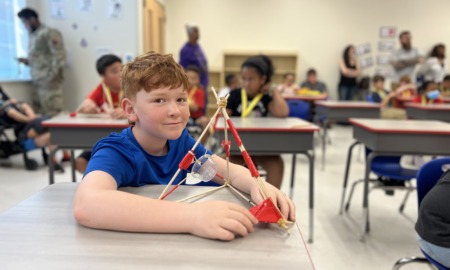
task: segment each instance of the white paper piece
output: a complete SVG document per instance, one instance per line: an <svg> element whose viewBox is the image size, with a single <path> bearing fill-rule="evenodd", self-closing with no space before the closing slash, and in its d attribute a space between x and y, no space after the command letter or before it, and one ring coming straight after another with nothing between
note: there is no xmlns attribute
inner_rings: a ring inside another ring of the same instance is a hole
<svg viewBox="0 0 450 270"><path fill-rule="evenodd" d="M122 60L124 64L128 63L134 60L135 56L135 54L131 52L125 52L123 56L123 59Z"/></svg>
<svg viewBox="0 0 450 270"><path fill-rule="evenodd" d="M373 65L373 60L371 56L364 58L360 60L360 64L363 69L370 67Z"/></svg>
<svg viewBox="0 0 450 270"><path fill-rule="evenodd" d="M85 12L90 12L92 7L92 0L78 0L78 6L80 11Z"/></svg>
<svg viewBox="0 0 450 270"><path fill-rule="evenodd" d="M361 55L367 54L371 52L371 47L370 43L366 42L368 43L361 44L356 46L356 53L358 56Z"/></svg>
<svg viewBox="0 0 450 270"><path fill-rule="evenodd" d="M50 10L52 18L57 19L65 19L65 5L64 0L50 0Z"/></svg>
<svg viewBox="0 0 450 270"><path fill-rule="evenodd" d="M395 40L382 40L378 42L378 50L381 52L389 52L394 51L395 47Z"/></svg>
<svg viewBox="0 0 450 270"><path fill-rule="evenodd" d="M123 5L122 0L109 0L107 13L108 11L108 17L114 19L122 19L123 15Z"/></svg>
<svg viewBox="0 0 450 270"><path fill-rule="evenodd" d="M389 61L390 57L389 55L378 55L377 58L377 65L389 65Z"/></svg>
<svg viewBox="0 0 450 270"><path fill-rule="evenodd" d="M380 26L379 34L380 38L395 38L396 36L397 31L396 27L388 26L382 26L381 28Z"/></svg>

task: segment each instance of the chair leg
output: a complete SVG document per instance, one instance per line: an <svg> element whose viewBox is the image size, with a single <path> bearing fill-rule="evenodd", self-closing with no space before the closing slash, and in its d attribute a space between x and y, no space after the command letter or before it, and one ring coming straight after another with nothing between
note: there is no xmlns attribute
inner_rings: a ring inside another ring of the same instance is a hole
<svg viewBox="0 0 450 270"><path fill-rule="evenodd" d="M357 184L363 183L364 180L363 179L359 179L361 180L354 181L351 188L347 202L345 206L345 210L347 213L350 205L350 204L353 194L355 188Z"/></svg>
<svg viewBox="0 0 450 270"><path fill-rule="evenodd" d="M427 264L431 266L430 262L425 258L419 257L407 257L399 260L395 263L392 269L393 270L397 270L401 267L406 264L413 263L423 263Z"/></svg>
<svg viewBox="0 0 450 270"><path fill-rule="evenodd" d="M399 212L402 213L403 213L404 208L407 201L412 190L410 189L408 189L401 204L399 208Z"/></svg>

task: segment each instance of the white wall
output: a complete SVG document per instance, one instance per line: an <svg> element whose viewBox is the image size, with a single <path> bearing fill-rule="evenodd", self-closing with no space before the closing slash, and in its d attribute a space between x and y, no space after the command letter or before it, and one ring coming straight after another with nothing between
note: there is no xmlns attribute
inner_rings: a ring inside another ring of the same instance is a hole
<svg viewBox="0 0 450 270"><path fill-rule="evenodd" d="M318 70L320 78L326 82L332 92L335 90L339 77L337 63L345 46L351 43L356 45L370 42L374 61L377 54L377 46L380 39L378 35L380 26L395 26L399 31L407 29L412 32L414 46L426 54L435 43L442 42L450 47L450 17L447 13L450 9L450 1L446 0L425 1L421 0L381 0L375 1L361 0L240 0L166 0L167 32L166 51L178 58L179 51L186 39L184 24L192 22L199 24L201 34L200 43L205 51L211 67L221 67L223 51L231 49L256 50L286 50L299 52L299 79L303 81L307 69L313 67ZM374 71L372 67L363 73L372 76Z"/></svg>
<svg viewBox="0 0 450 270"><path fill-rule="evenodd" d="M51 17L49 0L29 0L28 5L36 10L39 15L40 21L48 26L59 29L62 33L66 49L68 53L69 65L65 70L64 93L65 108L68 110L74 110L85 97L100 81L99 77L95 68L96 56L96 52L97 48L108 48L121 57L125 53L139 54L142 50L141 34L142 30L141 17L141 9L142 5L140 0L131 1L131 0L124 1L123 18L117 20L108 18L107 13L107 6L110 1L104 0L96 1L92 1L92 7L90 12L83 12L79 10L78 1L64 1L65 5L65 19L59 20ZM29 91L31 87L29 83L10 83L3 84L3 88L12 95L21 99L29 100ZM85 48L80 45L82 38L88 42ZM74 29L73 24L78 26Z"/></svg>

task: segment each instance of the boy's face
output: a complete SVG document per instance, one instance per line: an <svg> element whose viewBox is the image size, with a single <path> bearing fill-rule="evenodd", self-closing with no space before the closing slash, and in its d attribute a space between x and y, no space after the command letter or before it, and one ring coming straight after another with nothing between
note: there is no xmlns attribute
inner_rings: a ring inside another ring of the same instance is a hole
<svg viewBox="0 0 450 270"><path fill-rule="evenodd" d="M266 77L265 76L261 76L254 68L250 67L244 67L241 72L243 86L247 92L248 95L252 97L259 93L261 89L265 82Z"/></svg>
<svg viewBox="0 0 450 270"><path fill-rule="evenodd" d="M294 84L294 76L290 75L288 75L284 78L286 79L284 80L286 85L290 86Z"/></svg>
<svg viewBox="0 0 450 270"><path fill-rule="evenodd" d="M121 88L121 81L120 83L121 73L122 63L118 62L116 62L106 68L104 73L102 76L104 83L109 86L111 90L120 90Z"/></svg>
<svg viewBox="0 0 450 270"><path fill-rule="evenodd" d="M136 123L135 127L140 135L141 139L149 143L160 141L178 139L186 125L190 115L187 100L188 94L181 85L180 87L173 89L166 87L155 89L149 92L141 90L137 93L134 100L124 99L123 106L129 121Z"/></svg>
<svg viewBox="0 0 450 270"><path fill-rule="evenodd" d="M375 89L379 89L380 90L384 88L384 81L382 80L378 80L374 82L374 87Z"/></svg>
<svg viewBox="0 0 450 270"><path fill-rule="evenodd" d="M428 92L436 90L438 88L436 83L433 82L428 84L426 90L425 88L425 92Z"/></svg>
<svg viewBox="0 0 450 270"><path fill-rule="evenodd" d="M317 76L314 74L309 74L307 77L307 81L312 84L316 84L317 80Z"/></svg>
<svg viewBox="0 0 450 270"><path fill-rule="evenodd" d="M449 89L450 87L450 80L444 80L442 83L443 88L445 89Z"/></svg>
<svg viewBox="0 0 450 270"><path fill-rule="evenodd" d="M191 88L192 87L198 87L200 80L199 76L197 72L188 70L186 73Z"/></svg>

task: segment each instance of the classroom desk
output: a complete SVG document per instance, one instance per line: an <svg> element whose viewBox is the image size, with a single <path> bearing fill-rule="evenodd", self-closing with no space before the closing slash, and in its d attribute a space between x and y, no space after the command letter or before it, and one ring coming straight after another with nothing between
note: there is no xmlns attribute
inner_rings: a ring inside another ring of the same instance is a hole
<svg viewBox="0 0 450 270"><path fill-rule="evenodd" d="M107 136L112 132L119 132L123 129L129 126L127 120L123 119L90 118L76 117L71 117L68 115L60 115L43 122L43 127L48 127L51 135L51 143L57 145L57 149L50 151L49 160L49 184L54 184L54 171L53 166L51 166L55 153L59 149L91 149L99 139ZM71 160L72 180L76 182L74 158L72 150Z"/></svg>
<svg viewBox="0 0 450 270"><path fill-rule="evenodd" d="M115 269L315 269L297 224L290 225L290 236L275 225L268 226L263 224L255 226L255 231L245 238L239 238L228 242L205 239L187 234L166 234L132 233L90 229L77 224L72 213L73 198L77 183L59 183L47 187L15 206L0 214L0 264L2 269ZM149 197L156 198L164 187L155 185L136 188L124 188L120 190ZM237 203L247 207L248 205L228 190L223 189L202 200L224 200ZM184 198L192 194L196 194L209 187L190 187L182 186L167 198L173 200Z"/></svg>
<svg viewBox="0 0 450 270"><path fill-rule="evenodd" d="M314 167L313 140L314 132L319 130L318 127L308 122L295 117L281 118L263 117L265 118L252 118L230 117L237 130L245 148L251 155L276 155L289 153L293 154L291 172L290 195L292 199L295 182L295 176L296 154L303 154L309 159L309 207L310 211L309 228L309 242L313 243L313 224L314 202ZM220 142L224 139L224 123L223 118L219 118L216 124L216 135ZM234 155L239 155L240 152L229 131L229 138L232 142L230 152Z"/></svg>
<svg viewBox="0 0 450 270"><path fill-rule="evenodd" d="M351 160L352 152L355 145L362 143L373 151L366 157L364 181L363 202L363 223L362 240L364 240L369 228L368 197L369 176L371 169L371 162L377 156L420 155L450 155L450 149L447 145L450 145L450 124L441 121L421 120L395 120L373 119L365 119L353 118L349 120L353 127L353 136L356 141L349 147L343 184L343 189L340 208L340 214L343 214L344 203Z"/></svg>
<svg viewBox="0 0 450 270"><path fill-rule="evenodd" d="M322 171L325 167L326 141L327 134L328 124L330 120L339 121L348 121L348 119L352 117L369 118L380 118L380 104L364 101L330 101L315 101L316 108L316 112L318 116L324 118L322 125L323 132L321 138L322 136Z"/></svg>
<svg viewBox="0 0 450 270"><path fill-rule="evenodd" d="M446 97L442 97L442 98L445 104L446 103L450 103L450 97L448 96L444 96Z"/></svg>
<svg viewBox="0 0 450 270"><path fill-rule="evenodd" d="M448 122L450 122L450 104L429 104L425 105L413 103L406 103L405 108L409 119L410 118L415 119L434 120L438 120Z"/></svg>
<svg viewBox="0 0 450 270"><path fill-rule="evenodd" d="M326 95L309 95L295 94L293 95L282 95L282 97L286 100L297 100L310 101L314 101L325 100L329 97Z"/></svg>

